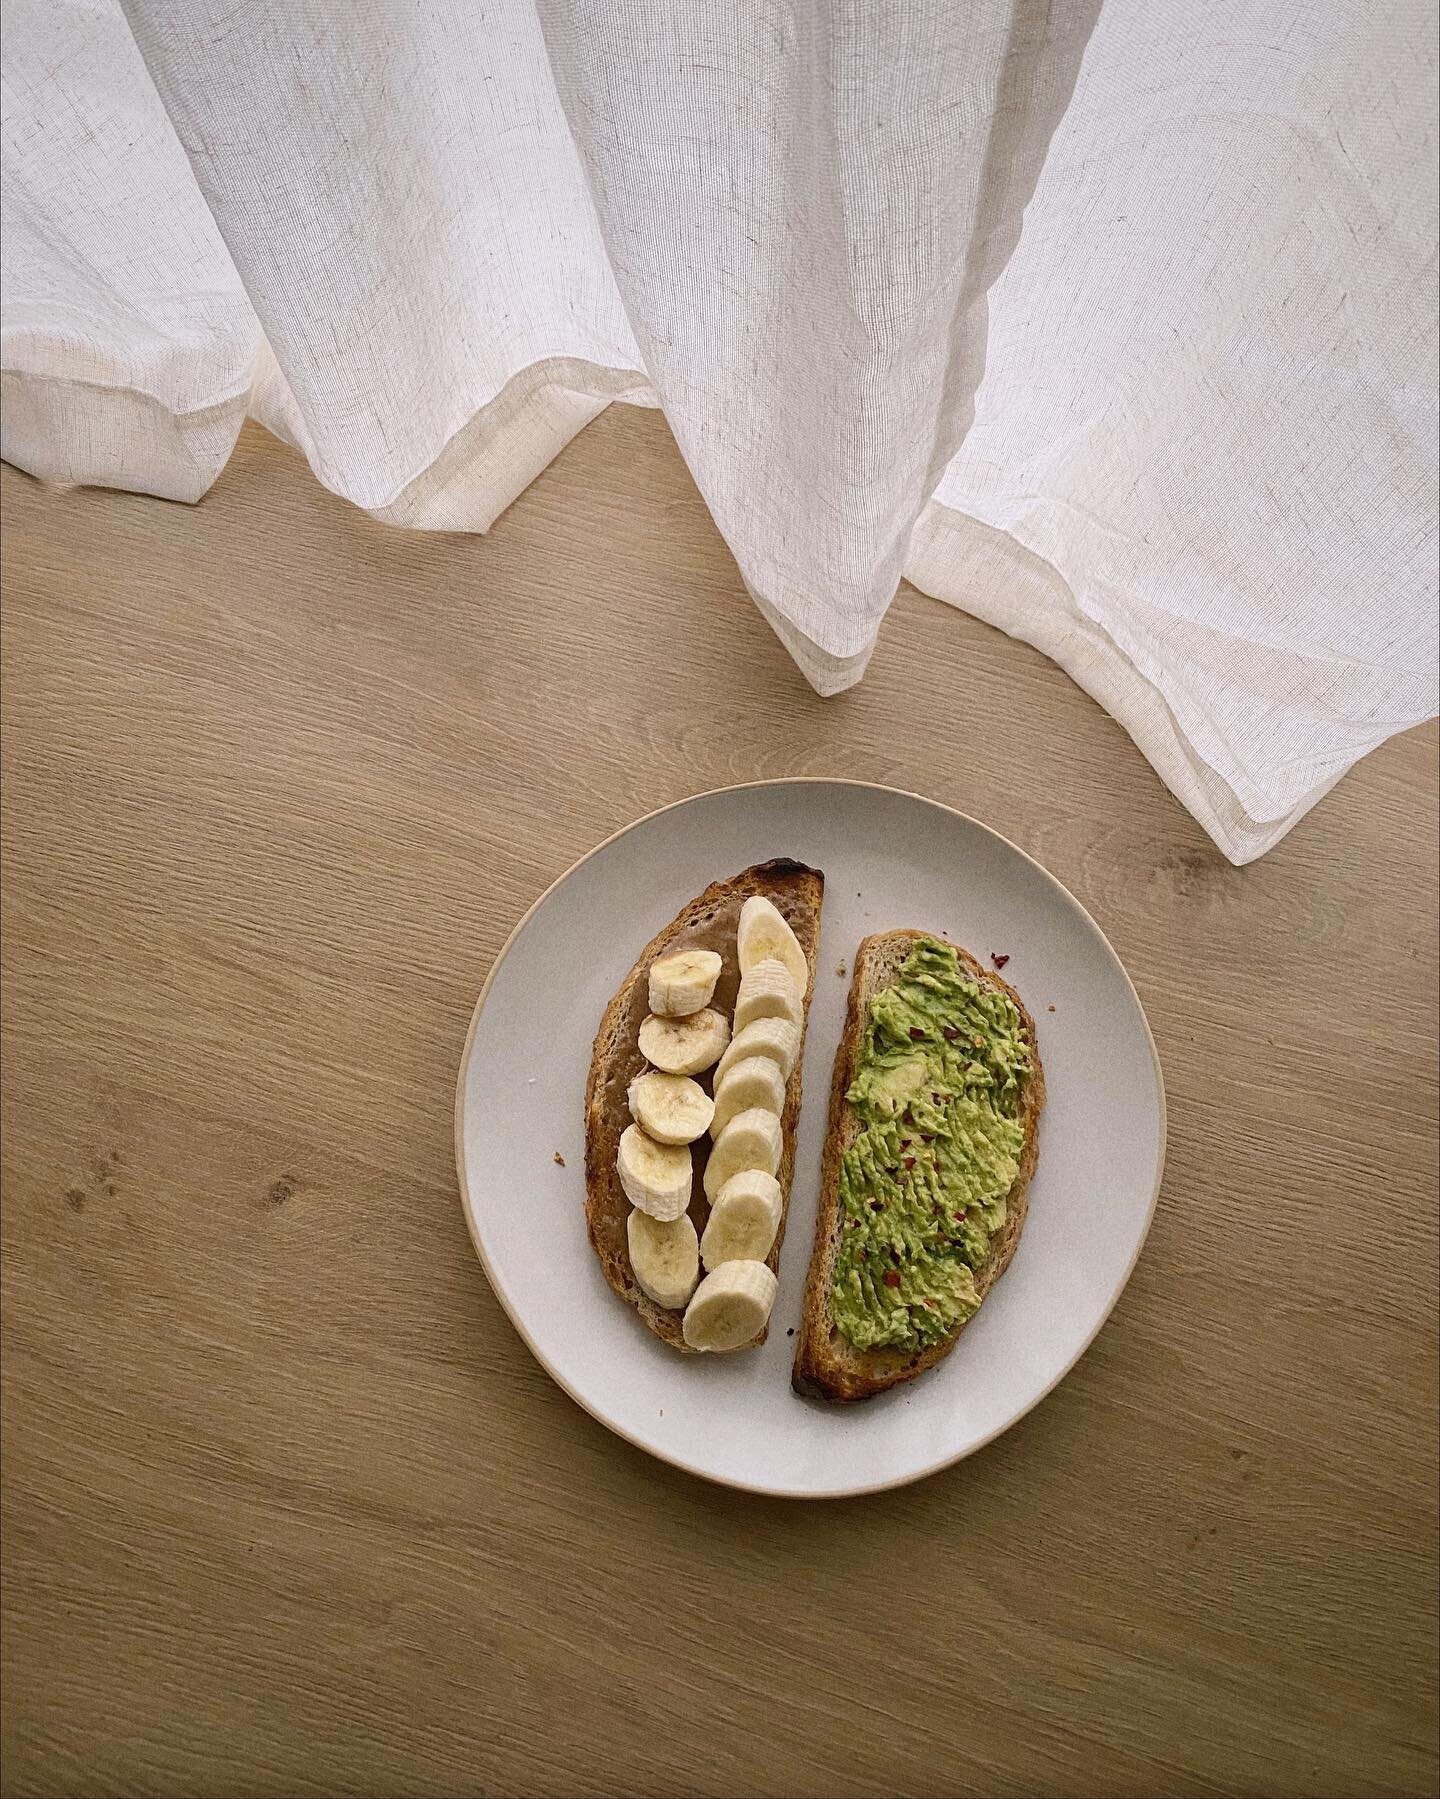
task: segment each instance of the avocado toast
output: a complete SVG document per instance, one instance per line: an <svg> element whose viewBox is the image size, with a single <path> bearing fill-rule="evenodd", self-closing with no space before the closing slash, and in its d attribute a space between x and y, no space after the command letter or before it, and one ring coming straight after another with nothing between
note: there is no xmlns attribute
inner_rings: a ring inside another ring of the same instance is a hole
<svg viewBox="0 0 1440 1799"><path fill-rule="evenodd" d="M802 1395L838 1401L861 1400L921 1374L943 1359L1013 1256L1024 1224L1027 1189L1036 1165L1044 1083L1033 1020L1010 985L963 950L916 930L896 930L864 939L855 960L846 1020L835 1064L814 1251L807 1280L792 1381Z"/></svg>

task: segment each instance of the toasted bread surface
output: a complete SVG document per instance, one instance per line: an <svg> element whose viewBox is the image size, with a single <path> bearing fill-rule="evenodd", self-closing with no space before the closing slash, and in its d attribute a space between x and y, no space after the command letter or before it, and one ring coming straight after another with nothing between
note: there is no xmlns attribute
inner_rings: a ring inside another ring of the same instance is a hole
<svg viewBox="0 0 1440 1799"><path fill-rule="evenodd" d="M843 1222L840 1189L841 1157L862 1127L845 1097L858 1067L871 999L894 981L916 942L929 934L915 929L899 929L865 938L856 954L845 1022L833 1076L814 1249L806 1284L792 1380L795 1390L808 1397L837 1401L860 1401L923 1374L952 1350L965 1324L923 1350L912 1351L891 1347L859 1351L835 1326L830 1303L832 1275ZM1012 1259L1025 1222L1027 1191L1038 1157L1038 1122L1046 1094L1034 1022L1014 988L964 950L954 945L963 971L983 986L1004 992L1018 1008L1032 1067L1020 1105L1025 1137L1017 1174L1007 1197L1007 1217L984 1264L973 1274L981 1302Z"/></svg>
<svg viewBox="0 0 1440 1799"><path fill-rule="evenodd" d="M691 1354L682 1337L682 1310L660 1308L638 1286L630 1264L626 1227L630 1204L620 1185L615 1163L620 1135L631 1121L628 1100L629 1082L647 1065L638 1048L638 1030L648 1011L648 968L657 956L679 949L712 949L721 956L722 968L711 1004L731 1017L740 980L736 936L741 906L753 894L767 897L787 920L804 950L810 970L801 1029L801 1045L784 1094L782 1161L776 1175L782 1190L783 1218L767 1262L777 1274L794 1166L796 1130L801 1102L804 1032L814 985L824 881L822 873L786 858L761 863L708 887L646 946L606 1009L594 1045L586 1093L586 1216L588 1232L610 1286L663 1342ZM694 1143L692 1193L688 1214L701 1235L710 1210L702 1185L709 1139ZM696 1077L709 1093L713 1070Z"/></svg>

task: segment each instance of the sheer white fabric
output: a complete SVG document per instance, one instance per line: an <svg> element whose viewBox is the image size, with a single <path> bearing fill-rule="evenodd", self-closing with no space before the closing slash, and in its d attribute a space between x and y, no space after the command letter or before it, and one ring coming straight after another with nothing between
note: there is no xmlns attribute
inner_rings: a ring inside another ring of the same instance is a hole
<svg viewBox="0 0 1440 1799"><path fill-rule="evenodd" d="M4 456L44 478L198 499L219 476L247 412L302 450L325 485L382 518L420 528L484 530L572 435L614 399L660 405L758 604L820 692L859 680L900 575L1044 649L1119 719L1163 778L1236 862L1261 854L1364 753L1435 708L1435 44L1430 8L1398 0L1066 0L892 0L831 8L748 0L408 0L339 8L277 0L7 0L4 45ZM983 707L956 661L957 705Z"/></svg>

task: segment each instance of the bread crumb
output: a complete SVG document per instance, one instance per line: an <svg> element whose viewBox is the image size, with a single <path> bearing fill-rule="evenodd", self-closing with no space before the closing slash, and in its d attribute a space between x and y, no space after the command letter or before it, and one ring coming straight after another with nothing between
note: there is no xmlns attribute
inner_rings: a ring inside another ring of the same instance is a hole
<svg viewBox="0 0 1440 1799"><path fill-rule="evenodd" d="M553 1157L555 1164L561 1167L566 1167L564 1158L559 1151L555 1151Z"/></svg>
<svg viewBox="0 0 1440 1799"><path fill-rule="evenodd" d="M1052 1004L1046 1007L1049 1013L1053 1013L1056 1011L1056 1007Z"/></svg>
<svg viewBox="0 0 1440 1799"><path fill-rule="evenodd" d="M787 1337L793 1337L795 1334L795 1330L793 1326L787 1330Z"/></svg>
<svg viewBox="0 0 1440 1799"><path fill-rule="evenodd" d="M847 967L845 961L841 960L838 964L836 970L837 976L844 978L847 972Z"/></svg>

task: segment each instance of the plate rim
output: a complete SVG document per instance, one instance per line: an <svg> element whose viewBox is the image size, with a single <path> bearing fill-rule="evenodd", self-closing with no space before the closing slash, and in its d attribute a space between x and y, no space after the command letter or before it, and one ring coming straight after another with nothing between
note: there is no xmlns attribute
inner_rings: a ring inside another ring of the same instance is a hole
<svg viewBox="0 0 1440 1799"><path fill-rule="evenodd" d="M656 807L621 826L588 849L545 887L520 916L493 958L472 1012L457 1072L454 1107L454 1149L461 1207L470 1239L490 1289L531 1355L567 1396L606 1429L639 1450L697 1479L766 1497L815 1501L861 1497L902 1488L946 1470L980 1451L1019 1422L1055 1390L1089 1350L1128 1285L1151 1230L1163 1180L1168 1144L1168 1115L1162 1064L1145 1008L1133 980L1106 933L1079 899L1044 865L1002 833L962 810L912 790L855 778L823 775L787 775L705 789ZM1150 1058L1158 1111L1158 1150L1155 1181L1135 1248L1089 1334L1053 1379L1007 1421L962 1450L904 1475L823 1491L768 1485L711 1472L653 1445L602 1414L567 1382L541 1351L495 1277L476 1226L476 1210L466 1174L464 1148L464 1108L469 1069L479 1023L491 989L505 959L530 920L547 899L603 850L657 817L704 799L766 788L810 785L842 786L902 797L944 811L1007 847L1032 867L1094 931L1135 1003Z"/></svg>

